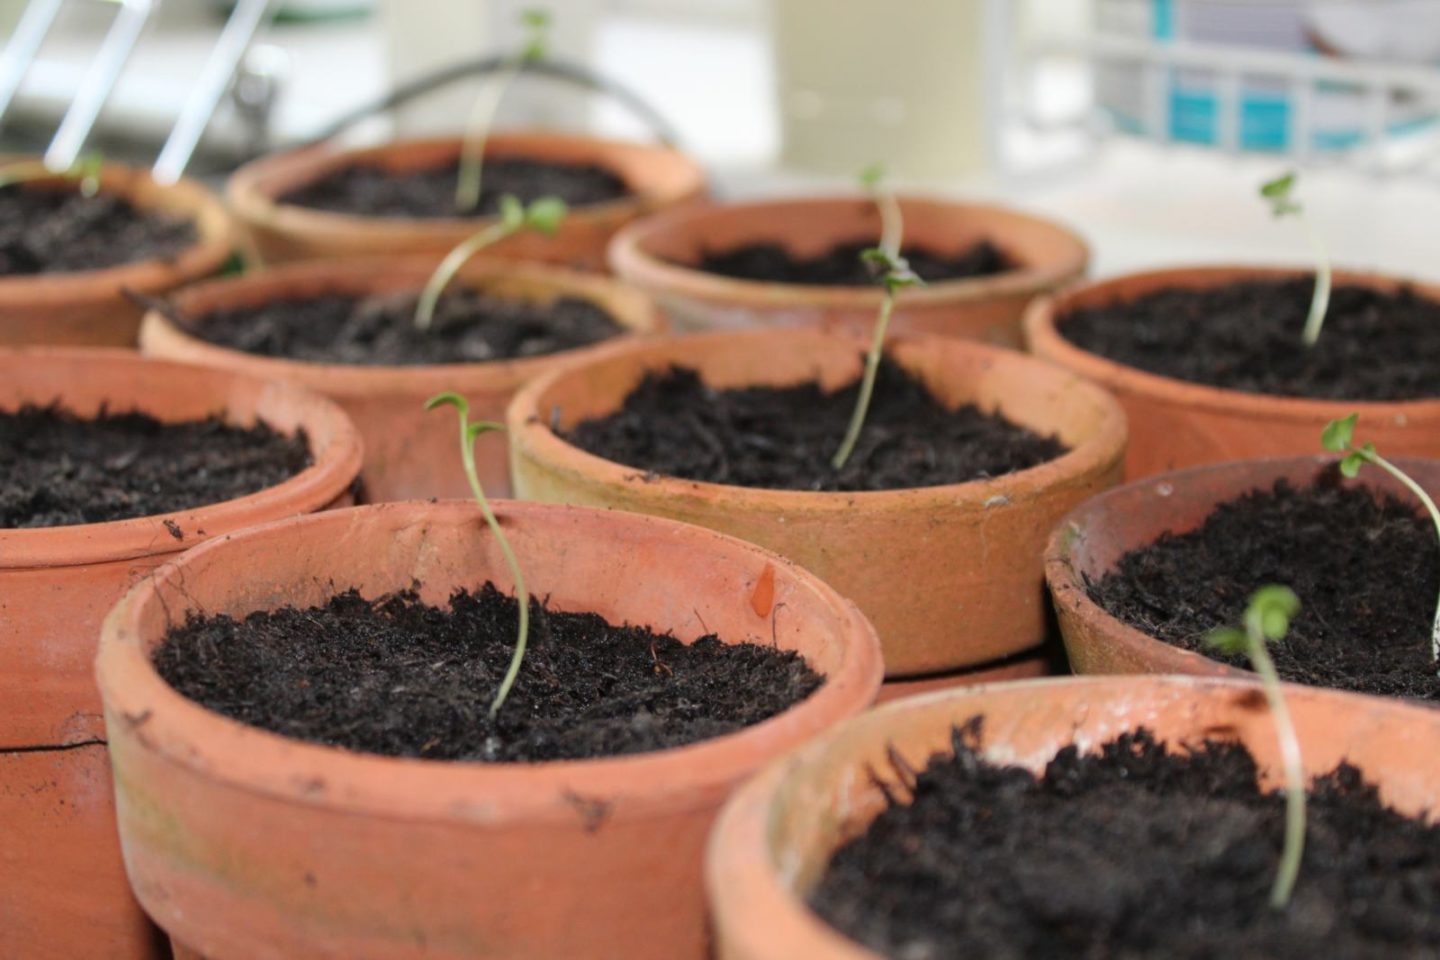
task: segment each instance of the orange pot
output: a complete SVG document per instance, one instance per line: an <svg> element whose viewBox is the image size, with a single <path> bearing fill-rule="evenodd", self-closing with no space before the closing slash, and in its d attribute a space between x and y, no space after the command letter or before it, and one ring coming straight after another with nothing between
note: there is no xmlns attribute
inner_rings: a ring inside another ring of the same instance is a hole
<svg viewBox="0 0 1440 960"><path fill-rule="evenodd" d="M460 138L397 142L363 149L341 149L329 144L264 157L240 168L228 182L227 197L259 260L268 263L351 255L413 253L442 254L480 229L490 218L380 218L325 211L282 202L281 196L343 168L360 164L377 165L400 173L452 164L462 148ZM649 212L701 197L706 191L704 173L693 160L670 148L562 134L531 132L495 132L487 140L486 155L521 157L565 163L593 163L612 171L625 181L633 195L613 202L572 209L555 237L522 233L494 246L496 255L602 270L606 244L622 225Z"/></svg>
<svg viewBox="0 0 1440 960"><path fill-rule="evenodd" d="M917 770L934 755L951 753L953 726L983 715L985 751L998 761L1023 765L1038 773L1060 749L1073 743L1089 749L1142 724L1173 745L1223 737L1238 739L1254 754L1266 786L1282 785L1273 722L1256 687L1243 681L1178 677L1056 678L984 687L908 700L870 711L770 767L733 797L720 817L707 849L706 882L721 960L880 960L879 955L845 938L808 909L804 901L840 845L862 832L886 804L876 777L894 781L888 752L894 750ZM1343 760L1354 764L1379 786L1383 800L1408 815L1433 810L1440 787L1440 712L1380 699L1293 686L1286 694L1301 743L1307 775L1327 773Z"/></svg>
<svg viewBox="0 0 1440 960"><path fill-rule="evenodd" d="M1090 599L1084 585L1084 577L1098 578L1113 568L1126 553L1149 545L1166 533L1185 533L1200 527L1217 506L1257 489L1269 489L1281 478L1303 487L1336 462L1332 456L1241 461L1198 467L1133 482L1100 495L1077 508L1054 530L1045 553L1045 572L1072 668L1079 674L1157 673L1220 676L1252 676L1248 672L1152 637L1114 617ZM1400 483L1381 471L1367 469L1360 478L1340 481L1347 486L1380 490L1413 503L1418 512L1420 504ZM1402 459L1395 461L1427 490L1440 489L1440 462Z"/></svg>
<svg viewBox="0 0 1440 960"><path fill-rule="evenodd" d="M198 183L184 179L172 185L161 185L152 180L148 172L115 164L104 164L100 174L99 192L125 197L137 209L164 213L194 221L199 240L172 260L144 260L91 271L0 277L0 346L47 344L67 345L133 346L143 310L123 294L127 290L155 296L218 272L233 251L230 219L219 200ZM50 182L70 190L75 188L58 176Z"/></svg>
<svg viewBox="0 0 1440 960"><path fill-rule="evenodd" d="M890 680L884 683L876 700L876 705L919 695L987 684L1043 677L1053 673L1051 659L1042 652L1033 651L1028 654L1009 657L999 661L948 673L905 679Z"/></svg>
<svg viewBox="0 0 1440 960"><path fill-rule="evenodd" d="M1367 435L1386 455L1440 457L1440 399L1388 402L1337 401L1273 396L1212 387L1151 374L1079 349L1061 336L1056 323L1073 310L1134 299L1154 291L1179 287L1201 289L1239 282L1300 276L1303 272L1283 269L1221 266L1177 268L1138 273L1076 286L1049 299L1035 301L1026 314L1025 335L1033 353L1097 382L1112 392L1125 407L1130 423L1131 441L1126 463L1127 479L1218 461L1312 453L1317 449L1321 429L1330 421L1358 411ZM1409 282L1381 275L1339 272L1335 277L1336 284L1359 284L1389 291ZM1440 287L1409 283L1420 294L1440 300Z"/></svg>
<svg viewBox="0 0 1440 960"><path fill-rule="evenodd" d="M520 360L420 366L375 366L311 363L250 354L205 342L153 310L141 326L141 350L147 354L296 383L336 400L360 429L365 445L364 498L374 501L469 496L469 488L457 455L454 418L424 412L425 400L443 391L464 393L475 419L502 420L507 404L521 385L566 358L585 354L594 347ZM324 295L362 296L420 289L435 264L423 256L302 263L194 286L177 294L171 302L182 316L200 316L216 310L259 306L270 302ZM610 280L542 266L478 260L466 266L460 280L505 296L541 301L572 295L597 302L621 325L637 334L656 332L663 325L645 297ZM505 438L498 433L479 438L476 457L483 485L490 496L507 496L510 487Z"/></svg>
<svg viewBox="0 0 1440 960"><path fill-rule="evenodd" d="M707 955L700 859L705 836L724 797L764 763L871 703L880 682L878 641L862 615L814 576L765 550L708 531L648 517L538 504L503 503L498 511L533 590L560 610L583 610L691 638L713 631L732 640L761 638L800 652L827 679L815 694L774 718L732 735L673 750L616 758L529 764L452 763L371 756L292 740L239 724L184 699L157 676L148 655L173 619L191 610L238 615L288 604L312 605L351 585L370 597L419 584L421 598L440 604L456 589L491 579L504 591L512 587L502 556L472 503L385 504L272 523L193 550L133 591L106 620L98 661L127 867L140 901L177 942L209 960L317 958L698 958ZM263 582L239 573L265 568Z"/></svg>
<svg viewBox="0 0 1440 960"><path fill-rule="evenodd" d="M563 425L614 412L645 373L678 364L698 370L707 384L721 388L819 381L833 389L859 376L863 345L856 339L805 328L713 334L611 346L541 377L519 392L508 413L515 490L521 498L613 508L680 519L761 544L813 571L860 606L882 636L888 677L906 677L958 669L1029 650L1045 638L1041 559L1044 540L1067 510L1118 480L1125 441L1124 415L1110 396L1079 378L1023 355L946 337L899 338L891 345L893 359L919 375L949 405L972 401L1040 433L1056 433L1072 451L1038 467L986 481L884 492L834 493L758 489L646 476L638 469L592 456L558 437L549 426L556 410Z"/></svg>
<svg viewBox="0 0 1440 960"><path fill-rule="evenodd" d="M289 480L249 496L186 511L115 522L36 529L0 529L0 824L0 957L103 957L116 960L157 956L142 914L131 898L121 870L108 768L102 756L105 734L91 667L100 624L106 612L132 584L146 579L157 565L192 545L260 521L319 510L346 497L361 463L360 439L342 412L329 401L282 385L170 363L150 362L118 350L19 349L0 352L0 409L57 400L82 416L107 403L112 410L139 409L165 421L196 419L223 410L233 422L249 424L260 418L284 432L305 428L312 443L315 464Z"/></svg>
<svg viewBox="0 0 1440 960"><path fill-rule="evenodd" d="M694 331L800 325L870 331L884 293L877 287L834 287L747 281L707 273L693 267L704 253L763 241L777 242L796 255L816 255L840 243L879 237L880 221L874 202L859 195L721 204L692 205L649 218L618 233L610 248L610 262L616 273L652 295L668 317L683 329ZM1090 250L1076 234L1053 222L1000 207L909 196L901 200L907 244L957 252L988 238L1019 264L1016 270L989 277L935 283L905 292L891 320L895 333L932 333L1018 347L1022 312L1032 298L1086 275Z"/></svg>

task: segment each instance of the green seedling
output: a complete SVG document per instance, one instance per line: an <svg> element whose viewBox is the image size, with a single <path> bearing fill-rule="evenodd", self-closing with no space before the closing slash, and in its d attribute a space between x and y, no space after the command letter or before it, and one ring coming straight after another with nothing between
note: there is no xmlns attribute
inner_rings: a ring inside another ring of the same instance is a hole
<svg viewBox="0 0 1440 960"><path fill-rule="evenodd" d="M526 40L510 58L499 75L486 83L474 105L462 145L455 198L457 210L463 213L474 211L480 203L485 147L497 112L505 94L526 65L544 59L547 49L547 36L550 20L548 12L538 9L527 9L520 14L520 23Z"/></svg>
<svg viewBox="0 0 1440 960"><path fill-rule="evenodd" d="M900 257L903 226L901 209L895 195L884 187L885 169L881 163L875 163L864 169L860 174L859 181L862 187L873 199L881 217L881 235L878 246L896 258Z"/></svg>
<svg viewBox="0 0 1440 960"><path fill-rule="evenodd" d="M884 288L884 294L875 326L856 405L843 440L832 460L832 468L842 470L852 453L863 428L883 352L886 333L897 294L906 287L923 285L921 278L913 272L905 259L882 247L868 249L862 253L862 259L878 276Z"/></svg>
<svg viewBox="0 0 1440 960"><path fill-rule="evenodd" d="M443 293L466 263L481 250L523 230L533 230L552 236L559 228L568 211L564 202L554 197L545 197L535 200L527 207L511 194L501 197L499 205L499 219L454 247L441 262L428 280L417 303L414 326L423 332L432 326L435 310Z"/></svg>
<svg viewBox="0 0 1440 960"><path fill-rule="evenodd" d="M39 160L19 160L0 166L0 188L59 176L79 183L80 192L87 197L93 196L98 192L101 167L104 161L99 153L87 153L78 158L70 167L62 171L53 171Z"/></svg>
<svg viewBox="0 0 1440 960"><path fill-rule="evenodd" d="M1261 196L1268 202L1275 217L1296 216L1316 258L1315 284L1310 307L1302 337L1306 346L1312 346L1318 341L1329 304L1332 282L1331 269L1328 253L1322 240L1304 216L1302 205L1293 196L1298 176L1293 170L1263 184L1260 189Z"/></svg>
<svg viewBox="0 0 1440 960"><path fill-rule="evenodd" d="M505 430L501 424L485 421L470 422L467 400L459 394L448 392L430 398L424 407L428 412L446 404L457 409L459 420L462 463L473 495L487 524L495 536L513 580L518 608L518 627L516 644L509 667L493 700L489 711L491 718L496 715L508 696L518 675L527 647L529 627L529 597L522 571L511 546L488 501L479 480L474 451L476 438L487 432Z"/></svg>
<svg viewBox="0 0 1440 960"><path fill-rule="evenodd" d="M1206 639L1207 645L1229 655L1245 654L1261 679L1274 723L1285 775L1286 817L1283 852L1270 895L1270 906L1281 911L1289 905L1302 861L1306 829L1306 793L1299 741L1283 693L1280 680L1266 645L1283 639L1300 607L1299 598L1287 587L1271 585L1262 587L1252 595L1243 618L1243 627L1224 627L1211 632Z"/></svg>
<svg viewBox="0 0 1440 960"><path fill-rule="evenodd" d="M1321 439L1322 447L1328 451L1344 454L1338 466L1345 477L1354 478L1366 462L1383 469L1401 483L1419 499L1429 514L1440 539L1440 510L1430 495L1412 478L1396 465L1379 454L1373 443L1367 442L1357 448L1354 444L1354 434L1359 414L1353 413L1346 417L1332 421L1323 430ZM1432 623L1431 640L1432 662L1437 663L1437 672L1440 672L1440 601L1437 601L1435 618Z"/></svg>

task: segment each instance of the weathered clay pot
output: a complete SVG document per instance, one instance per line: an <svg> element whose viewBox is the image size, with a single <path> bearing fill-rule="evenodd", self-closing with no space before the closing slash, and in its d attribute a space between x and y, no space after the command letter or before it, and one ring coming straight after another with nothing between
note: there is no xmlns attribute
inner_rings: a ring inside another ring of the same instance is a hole
<svg viewBox="0 0 1440 960"><path fill-rule="evenodd" d="M398 142L362 149L341 149L328 144L264 157L239 169L228 182L227 197L250 242L253 254L266 263L351 255L417 253L442 254L481 228L488 218L379 218L324 211L281 202L280 196L336 170L365 162L397 171L425 169L453 162L462 145L458 138ZM593 163L614 171L629 186L633 195L618 201L571 209L557 235L519 234L496 245L492 253L505 257L542 261L594 270L604 269L604 253L610 238L622 225L644 214L703 196L706 190L704 172L688 157L670 148L554 133L497 131L488 138L486 155L523 157L560 162Z"/></svg>
<svg viewBox="0 0 1440 960"><path fill-rule="evenodd" d="M1245 681L1178 677L1052 678L982 687L911 699L872 710L772 765L732 798L717 824L707 851L706 882L721 960L880 960L880 956L842 936L808 909L804 901L840 844L864 831L886 802L874 777L891 778L888 751L895 750L912 767L921 770L932 756L950 752L953 726L982 715L984 747L998 759L1038 771L1062 748L1073 743L1093 747L1141 724L1172 745L1221 736L1238 739L1255 755L1267 785L1278 785L1278 753L1273 723L1257 687ZM1343 760L1354 764L1379 786L1384 801L1411 816L1433 808L1440 789L1440 712L1371 697L1291 686L1285 693L1300 738L1307 775L1327 773Z"/></svg>
<svg viewBox="0 0 1440 960"><path fill-rule="evenodd" d="M363 498L370 501L470 496L460 462L453 416L424 412L426 399L450 390L465 394L475 419L502 420L507 404L521 385L568 357L582 355L591 348L526 359L479 363L414 366L380 366L313 363L255 355L205 342L158 311L149 312L141 329L141 350L148 355L201 364L297 383L333 399L352 417L364 440ZM350 259L296 264L189 287L171 300L181 316L198 317L217 310L259 306L271 302L325 295L359 296L420 289L433 270L433 261L423 257ZM538 265L476 260L465 266L458 280L505 296L544 301L560 296L577 296L597 302L623 326L638 334L655 332L663 326L646 297L611 280ZM497 433L480 437L475 451L482 482L489 496L507 496L510 483L505 437Z"/></svg>
<svg viewBox="0 0 1440 960"><path fill-rule="evenodd" d="M123 294L126 290L155 296L218 272L232 252L233 240L229 217L220 201L196 181L182 180L172 185L161 185L152 180L147 171L106 163L101 170L99 191L122 196L139 209L157 211L193 220L199 240L172 260L145 260L92 271L0 277L0 346L51 344L61 345L132 346L143 310ZM76 189L58 176L53 181L57 189Z"/></svg>
<svg viewBox="0 0 1440 960"><path fill-rule="evenodd" d="M664 313L682 329L694 331L801 325L869 331L883 297L879 287L828 287L738 280L704 272L693 266L704 253L762 241L778 242L796 254L817 254L839 243L879 237L880 223L874 202L859 195L687 206L635 223L616 235L609 253L614 272L652 295ZM936 283L907 291L897 305L891 325L895 333L931 333L1018 347L1022 312L1033 297L1085 276L1090 253L1083 240L1059 224L1005 208L933 198L902 197L905 242L943 251L959 251L988 238L1019 264L1016 270L989 277Z"/></svg>
<svg viewBox="0 0 1440 960"><path fill-rule="evenodd" d="M1091 599L1084 585L1084 577L1098 578L1113 568L1124 554L1151 544L1165 533L1183 533L1198 528L1217 506L1257 489L1270 489L1277 479L1287 479L1297 486L1306 485L1336 462L1331 455L1231 462L1191 468L1128 483L1082 504L1059 524L1051 536L1045 555L1046 576L1072 668L1079 674L1149 673L1247 676L1251 674L1148 635L1112 616ZM1367 469L1355 480L1342 480L1343 484L1381 490L1421 506L1403 486L1379 469ZM1427 490L1440 490L1440 462L1399 458L1395 461Z"/></svg>
<svg viewBox="0 0 1440 960"><path fill-rule="evenodd" d="M550 428L555 415L563 427L615 411L645 373L679 365L697 370L707 384L720 388L819 381L830 389L857 378L864 348L857 339L810 329L778 329L703 335L611 346L533 381L517 395L508 412L515 489L522 498L605 507L682 519L764 545L810 569L860 606L881 635L889 678L951 671L1028 650L1044 640L1045 613L1041 565L1043 543L1056 521L1072 507L1118 481L1125 440L1124 415L1111 397L1084 380L1023 355L953 338L897 338L890 356L917 374L947 403L975 402L1043 434L1056 433L1072 451L1038 467L986 481L884 492L836 493L767 490L646 476L633 466L609 462L572 446Z"/></svg>
<svg viewBox="0 0 1440 960"><path fill-rule="evenodd" d="M20 349L0 351L0 409L55 401L80 414L92 414L104 403L112 410L139 409L165 421L200 418L221 411L238 424L261 418L281 431L307 430L315 463L291 479L255 494L187 511L114 522L35 529L0 529L0 824L0 957L133 958L157 956L146 922L131 897L121 868L100 703L91 671L96 641L104 614L131 585L145 579L157 565L190 546L261 521L315 511L346 499L361 462L360 441L353 427L334 403L292 387L178 364L150 361L120 350ZM249 569L236 575L264 576Z"/></svg>
<svg viewBox="0 0 1440 960"><path fill-rule="evenodd" d="M503 503L497 508L533 591L558 609L594 611L613 622L644 624L689 639L714 631L724 638L772 641L800 652L827 679L818 691L786 712L742 732L678 749L609 759L528 764L453 763L372 756L286 739L209 712L164 684L148 654L174 619L192 610L238 615L288 604L309 605L352 585L368 597L413 586L431 603L488 579L507 592L512 586L501 555L472 502L380 504L265 525L191 551L130 593L106 621L97 667L105 707L127 870L143 906L176 941L208 960L400 958L701 958L707 953L700 863L705 836L724 798L763 764L869 705L883 669L873 630L853 606L808 572L760 548L701 529L654 518L541 504Z"/></svg>
<svg viewBox="0 0 1440 960"><path fill-rule="evenodd" d="M1386 455L1440 457L1440 398L1398 402L1336 401L1274 396L1218 388L1164 377L1125 366L1072 345L1056 327L1074 309L1128 300L1163 289L1215 287L1248 280L1274 279L1304 275L1301 271L1266 268L1221 266L1176 268L1138 273L1077 286L1031 305L1025 319L1026 340L1033 353L1097 382L1112 392L1126 409L1130 424L1131 440L1125 467L1128 480L1205 463L1259 457L1303 454L1315 451L1322 428L1331 420L1359 411L1368 435ZM1394 289L1406 281L1382 275L1338 272L1334 282ZM1420 294L1440 300L1440 287L1411 283Z"/></svg>

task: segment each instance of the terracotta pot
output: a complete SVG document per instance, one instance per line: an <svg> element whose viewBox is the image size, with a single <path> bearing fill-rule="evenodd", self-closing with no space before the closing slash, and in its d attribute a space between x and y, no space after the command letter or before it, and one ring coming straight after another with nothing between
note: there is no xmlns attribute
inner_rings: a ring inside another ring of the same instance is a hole
<svg viewBox="0 0 1440 960"><path fill-rule="evenodd" d="M368 163L399 172L432 168L454 162L462 144L458 138L398 142L362 149L341 149L329 144L268 156L241 167L230 179L226 195L259 260L270 263L351 255L413 253L442 254L477 231L489 218L380 218L332 212L281 202L280 196L345 167ZM524 157L557 162L592 163L611 170L624 180L634 195L617 201L572 209L557 235L520 234L493 247L495 255L603 270L606 245L619 227L641 215L703 196L706 190L704 172L689 157L669 148L555 133L495 132L488 138L487 155Z"/></svg>
<svg viewBox="0 0 1440 960"><path fill-rule="evenodd" d="M706 947L701 870L703 840L724 797L764 763L871 703L879 684L882 664L873 630L852 605L803 569L764 550L708 531L648 517L539 504L503 503L498 510L533 591L559 609L593 611L612 621L643 624L690 639L712 631L731 639L763 639L800 652L827 680L815 694L776 717L736 734L673 750L609 759L529 764L452 763L372 756L291 740L211 713L174 692L154 671L148 655L172 620L190 609L232 614L323 602L341 586L374 596L417 584L422 600L443 603L455 589L491 579L508 592L509 574L473 503L454 502L377 505L270 524L192 551L134 590L107 619L98 660L127 866L139 900L174 939L208 960L279 958L701 958ZM241 575L248 569L266 569L263 582Z"/></svg>
<svg viewBox="0 0 1440 960"><path fill-rule="evenodd" d="M647 371L660 371L677 364L698 370L707 384L721 388L820 381L832 389L858 377L864 348L858 339L801 328L715 334L615 345L541 377L519 392L508 413L515 490L523 498L612 508L681 519L763 545L811 570L858 604L881 635L889 678L938 673L990 661L1037 646L1046 634L1041 558L1045 537L1070 508L1118 481L1125 440L1124 415L1111 397L1079 378L1017 353L950 338L899 338L890 346L893 359L916 373L947 403L974 402L1041 433L1056 433L1072 452L1037 467L987 481L885 492L835 493L767 490L646 476L633 465L613 463L587 453L558 437L549 426L557 413L562 426L614 412Z"/></svg>
<svg viewBox="0 0 1440 960"><path fill-rule="evenodd" d="M666 315L682 329L696 331L799 325L870 331L883 295L879 287L828 287L738 280L704 272L693 266L705 252L725 250L753 242L778 242L797 255L816 255L839 243L878 238L880 222L873 200L854 195L723 204L691 205L632 224L614 238L609 256L614 272L652 295ZM989 277L936 283L904 292L891 321L894 333L931 333L1018 347L1022 312L1033 297L1085 276L1090 252L1082 239L1060 224L1004 208L932 198L902 198L905 242L942 251L961 251L979 241L989 239L1019 264L1016 270Z"/></svg>
<svg viewBox="0 0 1440 960"><path fill-rule="evenodd" d="M166 421L200 418L223 410L234 422L249 423L260 417L281 431L305 428L313 445L315 464L283 483L251 495L195 509L123 521L36 529L0 529L0 823L7 825L0 837L0 956L137 958L157 955L121 873L108 771L101 754L105 734L92 672L96 638L105 613L133 583L146 579L157 565L190 546L257 522L318 510L346 498L361 461L360 439L342 412L331 402L284 385L176 364L148 361L119 350L16 349L0 352L0 409L56 401L79 414L92 414L104 403L112 410L139 409Z"/></svg>
<svg viewBox="0 0 1440 960"><path fill-rule="evenodd" d="M1303 487L1335 463L1333 456L1315 456L1284 459L1251 460L1202 466L1136 481L1102 494L1076 508L1053 532L1045 553L1045 573L1072 668L1079 674L1153 673L1251 677L1250 673L1152 637L1112 616L1088 597L1083 578L1098 578L1111 570L1126 553L1147 546L1166 533L1185 533L1200 527L1217 506L1257 489L1269 489L1281 478ZM1403 486L1380 470L1367 469L1355 480L1340 480L1346 486L1381 490L1422 507ZM1440 490L1440 462L1400 458L1395 461L1427 490Z"/></svg>
<svg viewBox="0 0 1440 960"><path fill-rule="evenodd" d="M1201 289L1254 280L1277 279L1307 275L1300 270L1221 266L1186 267L1138 273L1076 286L1050 299L1038 300L1027 311L1024 330L1031 351L1101 384L1119 399L1129 416L1131 439L1125 472L1128 480L1200 464L1257 457L1305 454L1316 451L1321 430L1330 421L1358 411L1368 436L1386 455L1440 457L1440 398L1398 402L1337 401L1273 396L1212 387L1151 374L1080 349L1061 337L1056 321L1075 309L1126 301L1160 290L1179 287ZM1390 290L1409 283L1419 294L1440 300L1440 286L1419 284L1380 275L1340 272L1335 277L1336 284L1357 284Z"/></svg>
<svg viewBox="0 0 1440 960"><path fill-rule="evenodd" d="M147 171L106 163L101 169L100 192L122 196L140 210L162 212L193 221L199 236L197 242L171 260L144 260L96 270L21 276L0 276L0 346L48 344L63 345L133 346L142 310L122 293L128 290L150 295L160 295L181 285L216 273L232 253L231 223L222 203L200 184L184 179L170 186L154 183ZM52 182L64 189L75 188L57 176Z"/></svg>
<svg viewBox="0 0 1440 960"><path fill-rule="evenodd" d="M990 663L947 673L904 679L889 680L883 684L876 700L876 706L897 700L920 695L987 684L1044 677L1053 673L1051 659L1040 651L1033 651Z"/></svg>
<svg viewBox="0 0 1440 960"><path fill-rule="evenodd" d="M875 776L893 780L887 751L894 749L913 767L921 770L932 756L951 752L952 726L984 715L984 747L996 760L1023 765L1037 772L1062 748L1075 742L1090 748L1142 724L1173 745L1222 736L1240 740L1254 753L1268 787L1281 784L1274 727L1256 687L1244 681L1177 677L1053 678L985 687L906 700L871 711L774 764L734 796L720 817L707 849L706 882L721 960L880 960L880 956L840 935L806 907L804 900L841 844L864 831L885 804ZM1383 801L1412 816L1434 807L1440 783L1440 712L1353 694L1293 686L1286 691L1309 776L1327 772L1349 760L1380 786Z"/></svg>
<svg viewBox="0 0 1440 960"><path fill-rule="evenodd" d="M416 366L377 366L311 363L251 354L205 342L153 310L142 325L141 350L147 354L297 383L336 400L358 426L365 444L364 498L371 501L470 496L460 462L453 416L424 412L425 400L443 391L457 391L467 396L474 419L502 420L506 406L521 385L566 358L583 355L594 347L520 360ZM265 303L323 295L361 296L419 289L433 270L433 262L421 256L395 259L372 258L297 264L194 286L177 294L171 302L183 316L196 317L218 310L260 306ZM504 296L543 300L575 295L598 303L629 331L649 334L663 327L647 298L613 281L542 266L478 260L466 266L460 279ZM510 481L505 438L496 432L479 438L476 460L487 495L502 497L509 493Z"/></svg>

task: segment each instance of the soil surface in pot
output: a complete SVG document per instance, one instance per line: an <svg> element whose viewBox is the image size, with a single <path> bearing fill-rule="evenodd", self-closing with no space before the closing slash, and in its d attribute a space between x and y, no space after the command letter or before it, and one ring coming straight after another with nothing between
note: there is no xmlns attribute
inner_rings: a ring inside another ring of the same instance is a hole
<svg viewBox="0 0 1440 960"><path fill-rule="evenodd" d="M282 435L261 421L250 427L231 426L219 418L166 424L140 412L102 413L96 418L81 418L56 406L42 407L27 405L0 416L0 528L30 528L104 522L161 514L214 504L254 493L288 479L312 464L308 439L303 430L292 436ZM177 539L184 534L177 527L172 533Z"/></svg>
<svg viewBox="0 0 1440 960"><path fill-rule="evenodd" d="M779 243L763 242L748 244L721 251L707 251L696 266L702 271L736 279L790 284L851 287L876 285L875 275L862 260L861 253L875 246L875 240L840 243L816 256L795 256ZM928 283L992 276L1014 269L1014 263L997 247L986 239L954 255L925 248L907 247L901 251L912 270Z"/></svg>
<svg viewBox="0 0 1440 960"><path fill-rule="evenodd" d="M1218 506L1197 530L1163 538L1122 557L1114 569L1086 586L1091 598L1109 613L1152 637L1246 668L1244 657L1226 658L1205 647L1204 638L1215 627L1240 623L1250 594L1261 586L1274 583L1292 587L1303 605L1286 638L1269 647L1281 678L1296 682L1368 693L1440 701L1440 679L1430 651L1430 633L1440 588L1440 551L1433 522L1400 500L1338 485L1334 470L1327 470L1311 485L1298 488L1284 481Z"/></svg>
<svg viewBox="0 0 1440 960"><path fill-rule="evenodd" d="M487 158L482 173L482 190L478 211L457 212L455 197L459 166L456 160L437 167L400 172L375 165L349 165L281 196L279 202L347 214L372 217L449 219L498 213L499 198L510 193L526 204L547 195L557 197L573 208L620 200L632 194L624 180L613 171L594 164L554 162L522 157Z"/></svg>
<svg viewBox="0 0 1440 960"><path fill-rule="evenodd" d="M223 616L194 619L167 635L153 657L161 676L187 698L242 722L295 738L375 754L431 759L500 762L593 758L673 748L731 733L776 715L811 694L823 680L795 653L755 644L728 645L709 635L689 644L638 626L613 626L596 614L546 610L533 599L529 643L515 686L496 717L488 708L513 657L519 604L487 583L479 592L458 591L444 608L427 605L408 592L369 601L352 590L333 597L322 607L254 613L239 621Z"/></svg>
<svg viewBox="0 0 1440 960"><path fill-rule="evenodd" d="M970 404L952 410L933 397L922 382L888 359L881 366L862 434L845 468L836 472L830 463L845 434L856 403L859 381L828 393L815 381L788 387L710 388L694 370L676 367L663 374L647 374L614 414L576 424L564 437L589 453L657 475L754 488L818 491L873 491L939 486L998 476L1038 465L1067 452L1057 437L1045 437Z"/></svg>
<svg viewBox="0 0 1440 960"><path fill-rule="evenodd" d="M1393 401L1440 397L1440 302L1429 300L1406 288L1390 293L1347 284L1334 287L1321 335L1315 345L1307 348L1301 339L1314 288L1312 278L1277 281L1248 281L1210 289L1166 289L1127 301L1072 311L1059 319L1057 327L1066 340L1085 350L1148 373L1216 387L1280 396L1367 401Z"/></svg>
<svg viewBox="0 0 1440 960"><path fill-rule="evenodd" d="M122 198L103 194L87 197L76 191L14 185L0 189L0 277L94 270L148 260L169 261L198 241L198 232L191 221L139 210Z"/></svg>
<svg viewBox="0 0 1440 960"><path fill-rule="evenodd" d="M921 774L901 770L905 783L916 783L913 802L893 802L862 834L839 849L809 900L813 908L843 933L897 960L959 957L1132 958L1415 958L1440 956L1440 828L1384 808L1361 772L1345 764L1311 784L1306 845L1293 900L1283 913L1267 903L1283 843L1285 805L1282 792L1261 792L1252 755L1238 743L1205 742L1170 754L1144 729L1123 735L1089 755L1068 746L1052 759L1041 778L1022 768L990 764L977 751L977 724L974 720L954 733L955 756L936 756Z"/></svg>
<svg viewBox="0 0 1440 960"><path fill-rule="evenodd" d="M601 306L579 297L562 297L546 302L502 298L462 288L440 298L430 329L422 331L413 322L418 295L405 293L360 297L336 295L272 302L256 306L215 311L182 324L207 342L254 354L318 363L373 365L417 365L485 361L539 356L590 345L625 332Z"/></svg>

